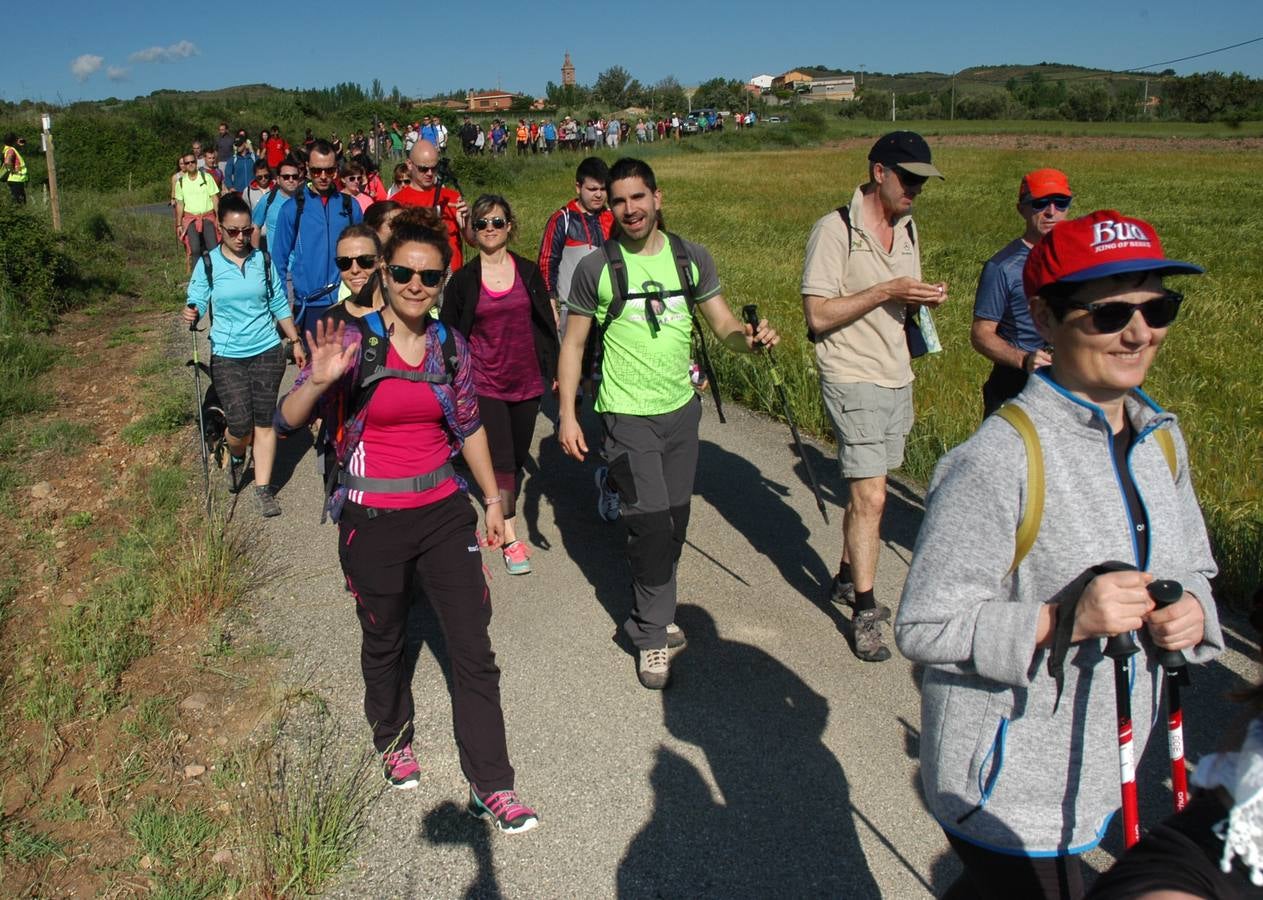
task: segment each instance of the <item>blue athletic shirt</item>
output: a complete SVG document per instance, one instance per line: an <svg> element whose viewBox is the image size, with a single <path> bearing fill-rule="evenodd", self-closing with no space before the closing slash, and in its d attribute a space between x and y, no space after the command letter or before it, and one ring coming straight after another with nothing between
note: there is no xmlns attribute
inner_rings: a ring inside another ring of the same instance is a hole
<svg viewBox="0 0 1263 900"><path fill-rule="evenodd" d="M292 316L284 289L274 270L265 273L263 253L255 249L240 268L224 256L220 246L210 252L213 280L213 291L209 288L202 260L194 260L193 272L188 288L187 303L195 305L200 316L205 316L210 300L212 319L209 337L213 355L236 359L253 357L278 345L280 341L275 322ZM269 302L264 278L272 277L272 296Z"/></svg>
<svg viewBox="0 0 1263 900"><path fill-rule="evenodd" d="M974 318L998 322L997 334L1006 341L1024 352L1039 350L1046 343L1035 327L1023 286L1022 274L1030 249L1020 237L1007 245L984 264L976 292L973 313Z"/></svg>

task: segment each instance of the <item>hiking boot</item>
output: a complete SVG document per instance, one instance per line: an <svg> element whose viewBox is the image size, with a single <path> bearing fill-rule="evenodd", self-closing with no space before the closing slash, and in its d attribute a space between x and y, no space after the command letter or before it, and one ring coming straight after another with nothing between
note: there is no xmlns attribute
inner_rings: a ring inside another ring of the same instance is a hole
<svg viewBox="0 0 1263 900"><path fill-rule="evenodd" d="M467 810L474 817L493 821L497 829L505 833L517 833L530 830L539 824L539 819L535 811L522 804L513 790L506 790L482 793L471 782Z"/></svg>
<svg viewBox="0 0 1263 900"><path fill-rule="evenodd" d="M830 601L836 604L843 605L854 611L856 602L854 584L848 581L841 581L836 574L830 584L829 595ZM877 614L877 621L885 622L891 618L891 609L885 604L878 602L876 606Z"/></svg>
<svg viewBox="0 0 1263 900"><path fill-rule="evenodd" d="M420 773L419 765L409 742L400 749L383 753L384 777L394 789L409 790L418 786Z"/></svg>
<svg viewBox="0 0 1263 900"><path fill-rule="evenodd" d="M530 552L528 547L520 539L506 546L503 551L503 555L506 568L509 574L518 575L530 574L531 570L531 565L529 561Z"/></svg>
<svg viewBox="0 0 1263 900"><path fill-rule="evenodd" d="M882 640L880 610L874 609L857 612L852 618L852 624L855 654L860 660L868 662L879 662L890 659L891 653Z"/></svg>
<svg viewBox="0 0 1263 900"><path fill-rule="evenodd" d="M595 473L595 481L599 491L598 502L598 514L605 522L616 522L621 516L619 494L608 487L608 466L600 466Z"/></svg>
<svg viewBox="0 0 1263 900"><path fill-rule="evenodd" d="M645 688L653 690L662 690L667 686L670 680L670 666L669 655L667 647L652 649L640 650L638 654L638 676L641 683Z"/></svg>
<svg viewBox="0 0 1263 900"><path fill-rule="evenodd" d="M683 647L687 644L687 640L683 631L673 622L666 627L667 645L667 649L678 649Z"/></svg>
<svg viewBox="0 0 1263 900"><path fill-rule="evenodd" d="M280 516L282 512L281 508L273 493L273 491L270 485L261 485L255 484L255 494L259 507L261 515L266 518Z"/></svg>

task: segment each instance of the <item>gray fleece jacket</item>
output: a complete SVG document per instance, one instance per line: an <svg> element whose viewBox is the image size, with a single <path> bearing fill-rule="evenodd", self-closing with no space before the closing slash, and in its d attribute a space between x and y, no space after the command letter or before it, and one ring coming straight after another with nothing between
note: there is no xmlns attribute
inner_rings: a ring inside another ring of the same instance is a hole
<svg viewBox="0 0 1263 900"><path fill-rule="evenodd" d="M1045 507L1036 542L1013 575L1008 574L1026 491L1027 465L1021 437L1007 421L990 416L971 438L945 455L937 465L895 626L897 644L904 656L926 666L922 686L921 776L929 809L946 830L980 846L1013 854L1036 856L1082 853L1099 842L1120 802L1113 662L1102 655L1103 639L1085 641L1070 647L1061 702L1054 713L1055 682L1047 670L1047 651L1034 646L1039 609L1089 567L1114 559L1180 583L1201 602L1205 612L1204 642L1184 652L1191 662L1204 663L1222 651L1223 640L1209 583L1216 569L1189 473L1187 450L1174 418L1138 390L1126 399L1126 412L1137 433L1127 461L1148 519L1149 560L1138 559L1129 513L1114 465L1110 429L1102 411L1056 385L1043 369L1015 399L1032 418L1040 437L1046 474ZM1147 634L1140 635L1146 652L1133 658L1132 706L1137 760L1141 755L1160 704L1161 679ZM1152 431L1169 428L1177 450L1178 472L1174 479Z"/></svg>

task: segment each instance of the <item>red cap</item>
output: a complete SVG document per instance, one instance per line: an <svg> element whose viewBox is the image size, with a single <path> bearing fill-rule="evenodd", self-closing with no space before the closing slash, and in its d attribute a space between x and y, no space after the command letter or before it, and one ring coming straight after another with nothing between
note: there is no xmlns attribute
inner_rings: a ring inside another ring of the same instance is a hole
<svg viewBox="0 0 1263 900"><path fill-rule="evenodd" d="M1031 298L1049 285L1059 282L1082 282L1122 273L1151 271L1162 275L1203 273L1204 269L1193 264L1166 258L1156 232L1150 224L1112 210L1100 210L1078 218L1059 223L1031 250L1023 271L1023 280L1026 297Z"/></svg>
<svg viewBox="0 0 1263 900"><path fill-rule="evenodd" d="M1028 196L1034 199L1050 196L1058 196L1073 197L1066 174L1054 168L1045 168L1029 172L1022 179L1020 186L1018 200L1023 199Z"/></svg>

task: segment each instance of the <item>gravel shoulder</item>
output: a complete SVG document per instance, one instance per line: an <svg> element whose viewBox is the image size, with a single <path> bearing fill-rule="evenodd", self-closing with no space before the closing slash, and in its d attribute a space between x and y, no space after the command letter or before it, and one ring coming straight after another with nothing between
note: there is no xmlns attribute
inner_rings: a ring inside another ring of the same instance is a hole
<svg viewBox="0 0 1263 900"><path fill-rule="evenodd" d="M719 425L707 398L689 542L680 564L680 623L690 643L673 658L674 687L659 694L639 687L632 658L612 639L631 601L620 526L597 519L591 461L581 465L562 456L547 419L541 416L520 514L534 551L532 575L508 576L497 552L486 552L509 745L521 795L541 813L541 827L525 835L502 836L463 813L466 786L455 753L440 625L422 602L414 609L408 652L415 655L416 741L424 777L418 791L388 793L376 803L360 851L330 895L340 897L687 897L734 895L913 897L942 893L959 869L918 795L919 701L914 667L899 656L877 666L858 662L847 647L845 617L822 598L840 549L839 480L827 448L808 448L828 496L831 525L823 524L785 427L732 405L727 425ZM335 528L319 525L320 490L308 444L299 436L284 443L278 473L284 517L264 522L265 540L290 573L256 600L253 611L263 632L293 652L287 679L322 694L340 725L348 758L369 747L358 661L359 628L338 567ZM1231 713L1221 695L1255 677L1244 623L1230 619L1233 647L1224 659L1197 673L1188 709L1190 759L1210 750ZM916 487L894 484L889 499L877 593L889 604L897 601L923 507ZM1154 741L1143 763L1142 816L1149 825L1168 813L1165 747ZM1093 864L1108 863L1109 851L1097 851ZM242 502L239 515L255 516L252 505Z"/></svg>

